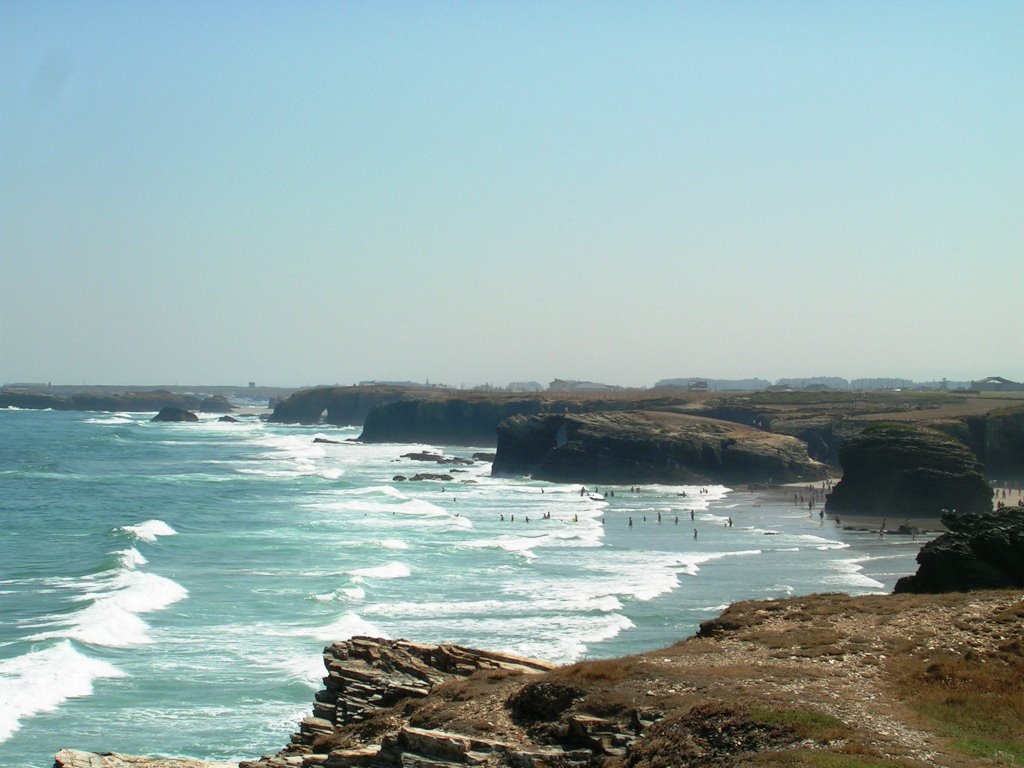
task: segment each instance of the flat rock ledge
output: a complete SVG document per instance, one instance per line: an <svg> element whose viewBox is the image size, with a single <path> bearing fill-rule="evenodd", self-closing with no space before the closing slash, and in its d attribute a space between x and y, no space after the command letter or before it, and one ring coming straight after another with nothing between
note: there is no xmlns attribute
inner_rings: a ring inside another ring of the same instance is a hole
<svg viewBox="0 0 1024 768"><path fill-rule="evenodd" d="M62 749L55 755L54 768L236 768L237 764L232 762L214 762L183 758L133 756L107 752L101 753L87 752L71 749Z"/></svg>
<svg viewBox="0 0 1024 768"><path fill-rule="evenodd" d="M433 768L487 764L492 758L506 764L526 766L545 765L565 755L561 750L521 751L503 742L404 725L381 735L380 743L317 753L317 742L333 735L338 728L362 722L376 712L387 709L406 699L425 698L438 684L484 671L503 671L522 674L539 674L556 668L551 662L448 644L434 645L359 636L326 647L323 660L328 673L314 703L313 715L300 722L300 730L291 736L291 744L276 755L239 763L240 768L363 768L374 766Z"/></svg>

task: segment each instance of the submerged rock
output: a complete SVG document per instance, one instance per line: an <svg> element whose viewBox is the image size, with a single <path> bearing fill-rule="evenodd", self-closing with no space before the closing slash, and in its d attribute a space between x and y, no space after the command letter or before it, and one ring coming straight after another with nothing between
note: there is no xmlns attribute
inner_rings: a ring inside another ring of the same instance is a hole
<svg viewBox="0 0 1024 768"><path fill-rule="evenodd" d="M907 425L880 424L867 428L860 434L845 441L839 451L844 476L827 498L826 512L844 516L857 514L902 518L919 516L938 517L947 509L961 513L984 512L992 509L992 492L981 473L981 467L971 452L959 441L931 429Z"/></svg>

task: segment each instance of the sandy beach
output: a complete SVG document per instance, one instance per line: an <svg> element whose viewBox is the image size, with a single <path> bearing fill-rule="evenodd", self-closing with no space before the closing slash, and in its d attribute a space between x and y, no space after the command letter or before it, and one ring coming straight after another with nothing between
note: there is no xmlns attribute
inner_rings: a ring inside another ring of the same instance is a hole
<svg viewBox="0 0 1024 768"><path fill-rule="evenodd" d="M755 491L767 500L777 503L783 500L795 506L807 509L811 516L817 516L824 508L826 494L840 481L840 477L832 477L826 480L819 480L811 483L799 482L769 486ZM870 531L884 531L888 535L912 535L912 530L905 533L899 533L900 526L905 526L920 533L941 533L947 530L939 517L927 517L899 518L868 515L853 515L846 513L839 520L839 526L847 530ZM825 520L835 524L836 516L827 512L824 516ZM809 499L813 506L808 508Z"/></svg>

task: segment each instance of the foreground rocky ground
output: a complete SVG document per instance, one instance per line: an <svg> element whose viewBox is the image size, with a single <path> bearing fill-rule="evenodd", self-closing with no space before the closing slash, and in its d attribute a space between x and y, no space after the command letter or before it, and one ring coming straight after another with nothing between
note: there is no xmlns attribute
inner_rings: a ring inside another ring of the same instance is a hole
<svg viewBox="0 0 1024 768"><path fill-rule="evenodd" d="M670 766L813 766L833 768L1024 765L1024 590L1004 590L962 594L867 596L824 595L737 603L703 626L697 636L660 651L551 669L546 664L454 647L357 638L326 649L327 685L317 696L314 712L282 753L242 764L243 768L342 768L348 766L601 766L605 768L666 768ZM158 768L154 763L94 762L119 759L61 753L59 768Z"/></svg>

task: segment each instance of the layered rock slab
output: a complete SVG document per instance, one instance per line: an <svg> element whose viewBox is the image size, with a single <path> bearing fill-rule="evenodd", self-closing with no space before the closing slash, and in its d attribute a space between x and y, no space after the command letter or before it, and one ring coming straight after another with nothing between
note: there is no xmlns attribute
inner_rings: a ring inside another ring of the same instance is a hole
<svg viewBox="0 0 1024 768"><path fill-rule="evenodd" d="M242 768L284 768L288 766L324 764L328 767L387 764L386 755L402 747L403 741L416 735L393 734L380 745L360 746L353 750L341 750L327 763L314 753L315 744L333 735L338 727L361 723L379 711L392 707L404 700L425 698L436 686L446 681L489 670L528 674L549 671L556 666L550 662L449 644L434 645L359 636L327 646L322 654L328 674L323 678L324 688L316 694L312 715L301 722L299 731L292 735L290 745L276 755L240 764ZM378 756L382 748L384 756Z"/></svg>

